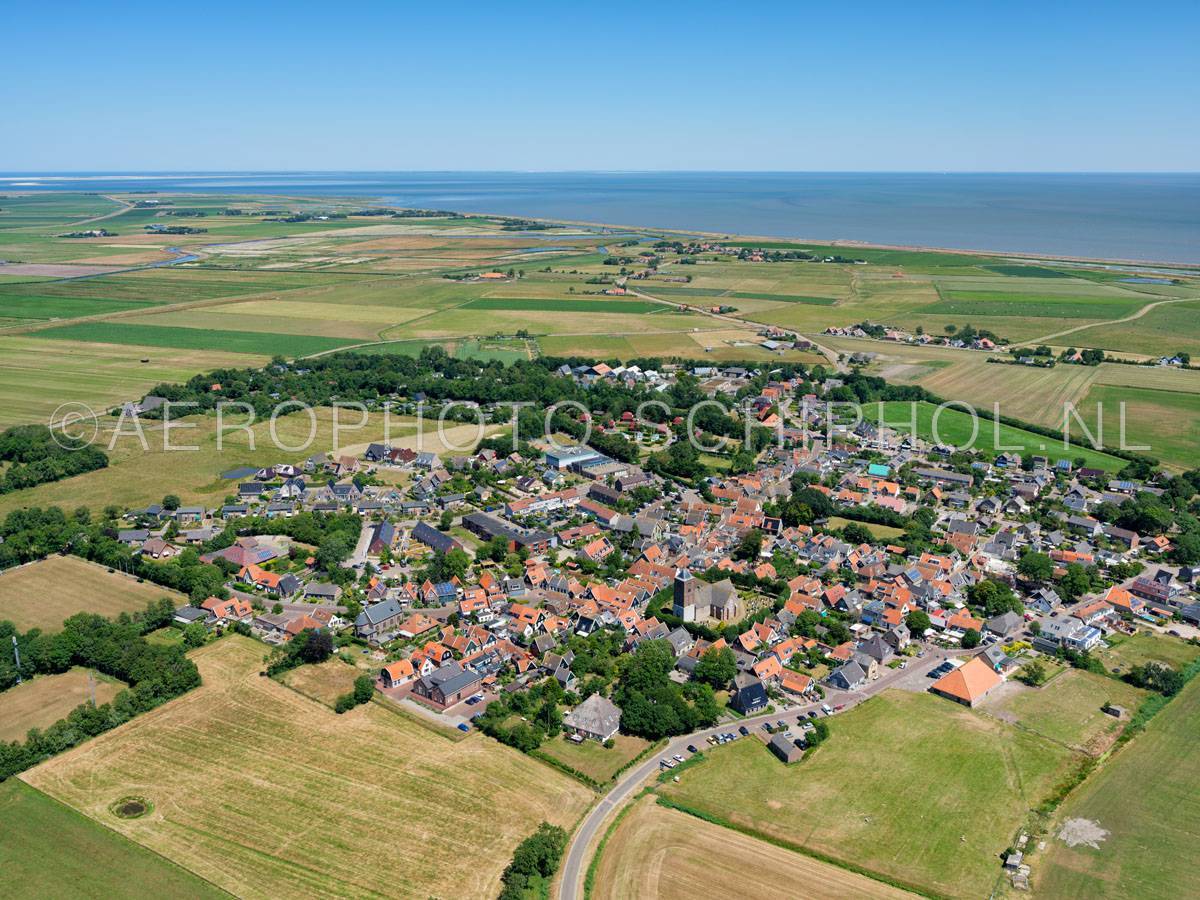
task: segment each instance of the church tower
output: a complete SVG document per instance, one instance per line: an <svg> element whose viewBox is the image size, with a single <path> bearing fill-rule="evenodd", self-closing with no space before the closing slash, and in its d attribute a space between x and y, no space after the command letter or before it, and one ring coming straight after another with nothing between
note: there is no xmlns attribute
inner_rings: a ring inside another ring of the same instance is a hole
<svg viewBox="0 0 1200 900"><path fill-rule="evenodd" d="M673 614L686 622L696 622L696 606L699 590L699 586L696 579L687 568L678 569L674 580L673 591Z"/></svg>

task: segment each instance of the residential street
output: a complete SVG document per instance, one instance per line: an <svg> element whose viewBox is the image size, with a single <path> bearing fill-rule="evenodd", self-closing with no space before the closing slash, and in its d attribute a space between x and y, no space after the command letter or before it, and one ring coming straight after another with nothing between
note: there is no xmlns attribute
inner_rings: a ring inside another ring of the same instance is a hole
<svg viewBox="0 0 1200 900"><path fill-rule="evenodd" d="M766 722L785 721L793 724L799 715L817 709L825 702L832 707L844 705L842 712L887 689L897 687L910 690L923 689L927 681L925 674L948 658L962 653L938 649L927 651L924 658L912 660L906 669L889 669L860 691L845 692L827 689L825 699L769 714L759 714L673 738L666 747L625 773L590 811L572 837L563 866L559 900L579 900L583 895L582 881L591 857L591 845L606 828L611 814L639 791L645 781L662 770L658 761L678 753L685 755L688 744L700 745L711 735L734 731L743 726L754 730Z"/></svg>

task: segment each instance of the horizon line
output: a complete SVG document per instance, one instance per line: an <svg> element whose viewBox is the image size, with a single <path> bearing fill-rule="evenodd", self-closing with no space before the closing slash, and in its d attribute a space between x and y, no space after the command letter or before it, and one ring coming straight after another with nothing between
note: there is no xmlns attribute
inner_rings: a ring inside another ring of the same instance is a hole
<svg viewBox="0 0 1200 900"><path fill-rule="evenodd" d="M421 168L380 169L372 168L326 169L304 168L278 168L274 169L46 169L32 170L0 169L0 176L35 177L54 177L87 175L100 176L111 175L124 177L289 174L401 174L406 173L429 174L740 174L815 175L1200 175L1200 169L957 169L725 169L703 168L662 169L646 168L607 168L519 169L457 168L453 169Z"/></svg>

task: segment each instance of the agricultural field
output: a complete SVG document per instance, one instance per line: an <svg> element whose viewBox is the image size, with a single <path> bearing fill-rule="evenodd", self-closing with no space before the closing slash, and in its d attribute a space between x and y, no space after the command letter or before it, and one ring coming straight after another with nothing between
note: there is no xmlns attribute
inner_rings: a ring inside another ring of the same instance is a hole
<svg viewBox="0 0 1200 900"><path fill-rule="evenodd" d="M1078 757L1060 745L928 694L887 691L837 718L831 725L832 737L809 758L786 769L759 741L747 740L710 752L708 761L681 774L679 784L666 783L659 790L672 801L721 820L867 870L889 880L950 897L986 897L999 878L998 858L1029 811L1043 801Z"/></svg>
<svg viewBox="0 0 1200 900"><path fill-rule="evenodd" d="M941 292L942 300L923 309L922 315L976 318L998 316L1073 319L1121 318L1132 313L1145 303L1144 297L1079 296L1072 294L1053 295L1012 291L962 290L945 289Z"/></svg>
<svg viewBox="0 0 1200 900"><path fill-rule="evenodd" d="M218 505L236 491L236 482L221 479L220 473L242 466L260 467L280 462L299 463L312 454L337 450L346 454L358 454L371 442L387 439L393 445L440 453L467 451L482 438L478 425L449 425L439 434L436 418L426 421L419 436L415 418L371 413L364 423L358 409L314 409L311 416L302 412L251 422L236 410L220 421L215 414L173 419L167 433L159 422L145 423L140 434L127 422L117 434L118 419L106 424L96 444L109 452L110 465L75 477L0 496L0 515L22 506L60 506L70 509L83 505L98 511L110 504L136 509L161 500L167 492L179 496L184 504ZM498 432L503 426L485 426L482 437Z"/></svg>
<svg viewBox="0 0 1200 900"><path fill-rule="evenodd" d="M1170 636L1146 631L1140 631L1134 635L1110 638L1108 649L1098 652L1099 657L1110 671L1122 673L1135 666L1151 662L1156 662L1181 670L1200 657L1200 647Z"/></svg>
<svg viewBox="0 0 1200 900"><path fill-rule="evenodd" d="M10 620L21 631L37 627L46 631L56 631L65 619L79 612L93 613L111 618L121 613L144 610L148 603L167 597L183 606L188 598L167 588L145 582L139 583L136 579L73 556L51 556L42 560L0 572L0 620Z"/></svg>
<svg viewBox="0 0 1200 900"><path fill-rule="evenodd" d="M82 703L91 699L88 670L76 667L62 673L38 676L0 693L0 742L24 740L30 728L44 729L65 716ZM113 699L125 685L119 681L93 672L96 705L101 705Z"/></svg>
<svg viewBox="0 0 1200 900"><path fill-rule="evenodd" d="M24 781L218 886L242 897L297 895L486 896L498 893L500 875L516 845L544 820L570 828L591 798L588 789L515 751L478 736L458 742L448 741L400 714L372 702L342 716L260 675L264 647L248 639L231 635L192 654L205 681L200 688L21 775ZM146 798L154 811L138 819L118 819L107 808L115 799L132 795Z"/></svg>
<svg viewBox="0 0 1200 900"><path fill-rule="evenodd" d="M623 817L605 845L596 869L593 896L599 900L620 900L631 897L654 897L660 900L687 900L709 896L756 896L771 897L792 894L814 900L880 900L916 896L876 880L658 805L649 795L637 801L635 806Z"/></svg>
<svg viewBox="0 0 1200 900"><path fill-rule="evenodd" d="M1033 859L1032 883L1039 896L1113 898L1194 896L1196 883L1194 852L1200 820L1200 755L1195 753L1196 724L1200 716L1200 679L1193 679L1147 726L1144 732L1123 748L1069 796L1057 813L1047 851ZM1070 846L1058 835L1064 823L1080 824L1087 823L1094 841Z"/></svg>
<svg viewBox="0 0 1200 900"><path fill-rule="evenodd" d="M1200 300L1193 302L1167 302L1146 311L1141 317L1125 323L1110 325L1100 325L1054 338L1054 344L1096 347L1110 351L1117 355L1140 354L1153 357L1169 353L1187 352L1200 357L1200 337L1196 333L1194 324L1200 314ZM1200 296L1200 289L1193 287L1192 297ZM1154 302L1162 298L1147 298Z"/></svg>
<svg viewBox="0 0 1200 900"><path fill-rule="evenodd" d="M1002 414L1032 423L1062 429L1068 402L1075 407L1078 417L1069 419L1073 433L1084 437L1080 421L1107 445L1121 445L1121 403L1125 407L1125 446L1152 446L1150 453L1174 468L1187 468L1193 463L1200 441L1196 426L1200 373L1180 369L1103 363L1099 366L1059 365L1051 369L987 364L988 354L947 348L914 346L823 336L820 343L841 353L866 353L872 356L867 372L898 384L919 384L942 398L964 400L990 412L997 403ZM1097 403L1102 406L1102 430L1097 427Z"/></svg>
<svg viewBox="0 0 1200 900"><path fill-rule="evenodd" d="M1105 443L1119 444L1122 436L1127 447L1147 447L1143 452L1177 469L1194 468L1200 452L1200 393L1094 384L1078 407L1081 417L1096 434L1102 422Z"/></svg>
<svg viewBox="0 0 1200 900"><path fill-rule="evenodd" d="M225 365L256 365L277 354L294 358L352 347L380 353L415 352L432 341L465 356L509 361L536 353L624 358L658 355L687 357L712 363L748 360L825 361L816 353L771 354L757 345L760 324L817 335L827 327L869 320L940 333L947 326L987 328L1013 340L1098 346L1133 355L1190 349L1200 283L1183 271L1179 284L1129 283L1124 272L970 254L746 240L739 242L866 259L867 264L794 262L754 263L705 254L682 266L668 253L659 273L629 283L634 297L599 295L620 273L604 253L638 256L659 236L653 231L607 236L572 225L531 232L505 230L500 219L485 217L410 219L356 215L357 200L171 195L158 207L122 208L141 196L39 195L11 198L0 217L0 256L16 264L0 267L0 351L0 415L0 425L42 420L64 399L108 406L139 396L147 387ZM1114 388L1137 386L1155 392L1130 396L1129 440L1160 445L1165 462L1181 468L1197 445L1190 400L1156 392L1195 389L1184 372L1179 382L1133 369L1101 377L1094 368L1060 366L1051 370L987 366L984 354L820 337L824 347L878 354L870 369L901 383L920 383L945 398L1003 407L1005 415L1060 428L1064 402L1112 401ZM97 223L117 234L83 240L57 237L90 217L111 214ZM203 227L201 235L168 235L149 232L146 227L174 224ZM698 312L724 303L737 309L732 318L714 319ZM335 217L297 222L281 221L291 212ZM494 270L512 275L497 280L471 277ZM182 209L203 212L203 217L170 217ZM198 257L168 266L180 251ZM1106 323L1144 312L1119 326ZM87 370L93 354L103 366Z"/></svg>
<svg viewBox="0 0 1200 900"><path fill-rule="evenodd" d="M485 311L553 312L582 313L607 313L630 315L664 312L669 308L661 304L647 301L614 299L572 299L487 297L469 301L462 305L461 309Z"/></svg>
<svg viewBox="0 0 1200 900"><path fill-rule="evenodd" d="M222 367L244 367L264 364L270 357L257 348L245 353L167 348L160 345L143 346L90 343L86 341L44 341L33 335L0 335L0 428L16 424L47 423L56 409L63 403L82 403L99 413L130 399L139 399L157 384L184 381L199 372Z"/></svg>
<svg viewBox="0 0 1200 900"><path fill-rule="evenodd" d="M580 772L596 781L607 782L623 767L650 746L650 742L630 735L618 735L615 739L615 746L610 749L595 741L586 740L578 745L561 736L547 741L540 747L540 752Z"/></svg>
<svg viewBox="0 0 1200 900"><path fill-rule="evenodd" d="M160 325L133 324L121 322L94 322L56 327L36 332L40 339L106 344L152 346L188 350L210 350L234 353L254 353L292 357L305 356L337 349L352 344L353 340L306 335L276 334L261 332L179 327Z"/></svg>
<svg viewBox="0 0 1200 900"><path fill-rule="evenodd" d="M150 895L191 900L226 898L230 895L180 867L14 778L0 784L0 871L4 871L5 895L16 900L48 897L111 898L115 900L134 900Z"/></svg>
<svg viewBox="0 0 1200 900"><path fill-rule="evenodd" d="M915 432L923 439L945 443L958 447L972 448L986 455L994 456L1003 449L1013 449L1023 454L1043 455L1053 461L1064 459L1070 461L1082 459L1084 465L1117 472L1126 464L1124 460L1093 449L1072 444L1064 448L1062 441L1013 427L978 418L957 407L946 407L935 417L938 407L925 402L891 401L863 408L864 420L890 425L903 433L911 432L915 421Z"/></svg>
<svg viewBox="0 0 1200 900"><path fill-rule="evenodd" d="M1107 703L1122 707L1132 714L1148 693L1115 679L1072 668L1038 688L1027 687L1015 681L1009 681L994 702L990 697L983 707L985 711L1005 721L1012 721L1048 739L1062 743L1078 751L1097 755L1107 749L1123 729L1124 723L1102 712L1101 708Z"/></svg>

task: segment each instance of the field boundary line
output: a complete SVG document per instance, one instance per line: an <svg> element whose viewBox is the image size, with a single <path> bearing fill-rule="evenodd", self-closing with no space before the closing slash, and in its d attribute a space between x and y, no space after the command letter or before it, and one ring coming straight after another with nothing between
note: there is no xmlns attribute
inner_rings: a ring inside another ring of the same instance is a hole
<svg viewBox="0 0 1200 900"><path fill-rule="evenodd" d="M222 894L232 897L236 896L202 875L166 856L153 848L133 839L100 820L84 813L34 786L21 777L22 772L12 776L21 782L24 787L46 798L63 809L67 810L69 814L83 819L98 826L115 835L120 839L144 850L163 861L171 867L188 874L203 882Z"/></svg>

